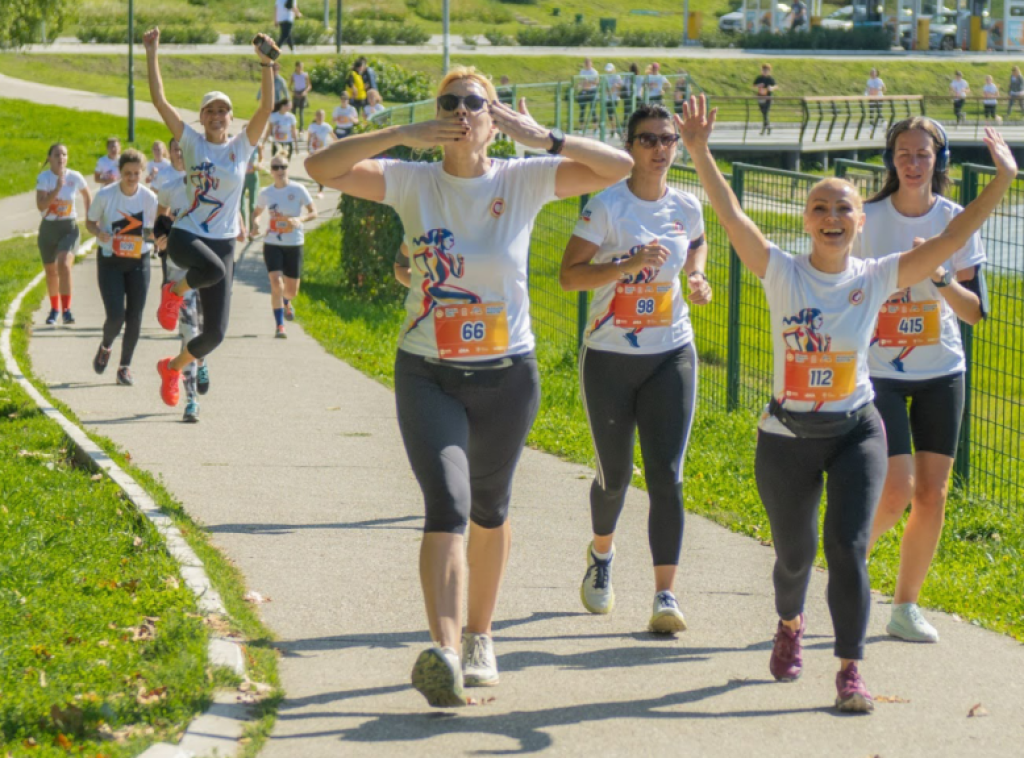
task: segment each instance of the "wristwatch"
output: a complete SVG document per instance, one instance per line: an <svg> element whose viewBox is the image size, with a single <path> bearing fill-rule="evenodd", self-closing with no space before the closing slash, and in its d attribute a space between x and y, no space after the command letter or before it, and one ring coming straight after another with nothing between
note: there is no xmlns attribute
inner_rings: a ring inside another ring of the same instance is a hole
<svg viewBox="0 0 1024 758"><path fill-rule="evenodd" d="M561 153L565 143L566 137L562 130L554 127L549 133L548 137L551 139L552 143L551 147L547 150L548 154L557 155Z"/></svg>
<svg viewBox="0 0 1024 758"><path fill-rule="evenodd" d="M932 280L932 282L936 288L945 288L952 282L955 277L955 272L951 269L945 271L941 279L939 280Z"/></svg>

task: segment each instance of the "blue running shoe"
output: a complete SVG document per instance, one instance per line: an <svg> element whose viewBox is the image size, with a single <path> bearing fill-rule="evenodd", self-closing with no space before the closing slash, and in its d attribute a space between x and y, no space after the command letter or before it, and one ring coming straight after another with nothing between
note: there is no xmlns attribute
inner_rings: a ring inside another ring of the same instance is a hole
<svg viewBox="0 0 1024 758"><path fill-rule="evenodd" d="M51 309L48 316L45 321L45 325L55 325L57 321L59 315L59 311L55 309Z"/></svg>
<svg viewBox="0 0 1024 758"><path fill-rule="evenodd" d="M193 399L188 401L184 411L183 420L184 423L198 423L199 419L199 403Z"/></svg>
<svg viewBox="0 0 1024 758"><path fill-rule="evenodd" d="M203 365L199 366L196 375L196 389L199 394L204 395L208 392L210 384L210 378L208 366L204 363Z"/></svg>

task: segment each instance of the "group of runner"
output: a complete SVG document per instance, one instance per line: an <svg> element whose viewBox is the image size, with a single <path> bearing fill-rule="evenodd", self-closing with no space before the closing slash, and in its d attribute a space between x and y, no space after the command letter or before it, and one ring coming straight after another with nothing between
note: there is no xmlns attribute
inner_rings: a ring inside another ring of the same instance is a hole
<svg viewBox="0 0 1024 758"><path fill-rule="evenodd" d="M921 615L916 601L941 533L946 493L962 412L964 359L956 320L977 321L987 312L978 230L1017 175L1013 155L997 132L985 133L997 175L966 209L946 199L950 150L943 128L926 117L908 119L889 127L884 158L889 173L883 190L866 203L844 179L822 179L809 193L803 217L812 252L797 257L774 246L744 212L707 148L716 117L702 98L686 101L681 114L647 103L630 114L624 150L538 125L521 101L517 110L500 102L492 82L469 67L450 70L437 89L437 119L359 134L322 146L305 161L309 175L319 184L395 208L405 229L396 272L409 288L394 369L398 424L426 505L419 571L433 645L417 657L411 681L433 707L465 705L464 686L493 686L500 681L491 626L511 544L509 512L513 474L539 405L539 377L530 322L527 267L532 226L545 203L597 192L583 210L563 258L559 281L565 289L593 291L579 371L581 392L593 437L598 469L590 494L592 532L581 584L581 602L592 613L612 612L616 527L632 475L635 434L639 436L650 500L649 540L655 579L650 631L671 634L687 628L674 588L684 529L683 464L695 410L697 359L688 308L711 302L702 207L696 196L668 187L668 173L682 139L710 203L742 263L761 280L769 304L774 363L772 398L760 416L755 469L758 489L772 526L777 629L768 668L780 682L801 676L806 592L816 552L819 501L827 489L824 541L829 570L828 601L840 662L835 703L840 711L869 712L874 703L861 675L869 606L868 549L911 504L889 633L906 640L936 642L939 636ZM102 189L89 207L90 228L100 239L103 300L126 298L124 315L107 308L112 332L124 319L128 366L129 347L152 229L169 258L158 317L166 329L179 327L186 298L197 295L205 319L200 333L184 335L181 353L158 362L163 401L177 405L182 372L205 359L223 340L228 324L234 241L242 232L238 209L248 166L271 115L272 73L263 51L262 104L242 132L230 138L231 102L222 92L207 93L200 107L201 132L185 124L164 96L157 56L159 31L145 34L151 96L173 136L169 159L182 178L158 203L174 221L158 221L157 203L140 183L145 159L133 150L118 158L121 181ZM274 186L261 194L251 217L270 211L272 243L265 246L277 330L282 332L301 273L301 225L316 214L308 192L290 195L286 158L273 156ZM548 158L492 160L486 150L499 132ZM443 149L443 161L434 164L377 158L398 146ZM67 177L58 189L40 189L40 209L82 190ZM54 212L45 238L63 240L73 231ZM58 181L67 153L55 150L49 168Z"/></svg>

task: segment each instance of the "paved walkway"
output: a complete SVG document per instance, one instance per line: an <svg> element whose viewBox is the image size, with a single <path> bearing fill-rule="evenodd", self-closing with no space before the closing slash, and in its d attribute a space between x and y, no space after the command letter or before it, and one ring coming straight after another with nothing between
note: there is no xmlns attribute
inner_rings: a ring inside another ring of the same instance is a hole
<svg viewBox="0 0 1024 758"><path fill-rule="evenodd" d="M257 244L241 251L228 340L211 358L212 387L202 401L201 424L187 425L159 400L155 361L176 350L178 340L155 324L156 275L135 363L136 387L117 387L112 372L99 378L90 369L103 316L91 257L76 268L76 328L45 327L38 312L31 350L35 371L86 425L129 451L135 463L157 474L257 590L270 598L263 616L277 635L285 697L266 758L552 752L559 755L686 754L704 756L1002 756L1019 758L1024 740L1024 646L938 613L930 614L944 641L935 647L895 642L883 634L888 607L875 596L864 674L875 695L887 697L871 718L840 717L831 710L834 669L823 572L815 572L808 597L809 633L805 676L789 687L772 682L767 669L773 623L771 549L690 515L677 587L691 629L673 640L654 639L644 632L652 595L644 493L631 490L620 530L615 581L619 602L614 614L599 618L584 613L577 598L589 528L587 495L592 471L535 451L524 454L513 496L514 549L497 617L496 638L502 685L478 694L495 700L454 714L430 711L407 683L415 655L428 644L417 576L421 500L401 447L391 392L326 353L294 323L286 340L274 340L266 279ZM977 702L991 715L967 718Z"/></svg>

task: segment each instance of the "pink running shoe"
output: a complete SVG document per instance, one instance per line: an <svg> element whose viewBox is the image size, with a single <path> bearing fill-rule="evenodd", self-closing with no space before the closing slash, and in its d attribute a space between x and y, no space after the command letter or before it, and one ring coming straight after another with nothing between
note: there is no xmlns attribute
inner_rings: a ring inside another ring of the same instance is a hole
<svg viewBox="0 0 1024 758"><path fill-rule="evenodd" d="M797 680L802 672L802 638L806 629L805 614L800 615L800 627L795 632L786 627L780 619L774 641L774 645L770 661L770 671L777 681L792 682Z"/></svg>
<svg viewBox="0 0 1024 758"><path fill-rule="evenodd" d="M871 713L874 708L873 698L859 673L856 663L850 663L847 668L837 673L836 679L837 695L835 703L836 708L841 712L862 713Z"/></svg>
<svg viewBox="0 0 1024 758"><path fill-rule="evenodd" d="M161 381L160 395L163 401L166 405L174 407L178 404L180 397L180 382L181 372L172 369L168 366L172 358L165 358L158 361L157 368Z"/></svg>
<svg viewBox="0 0 1024 758"><path fill-rule="evenodd" d="M172 290L174 283L168 282L161 286L161 300L158 308L157 315L158 322L165 330L172 331L176 330L178 326L179 310L183 300L182 296L174 293Z"/></svg>

